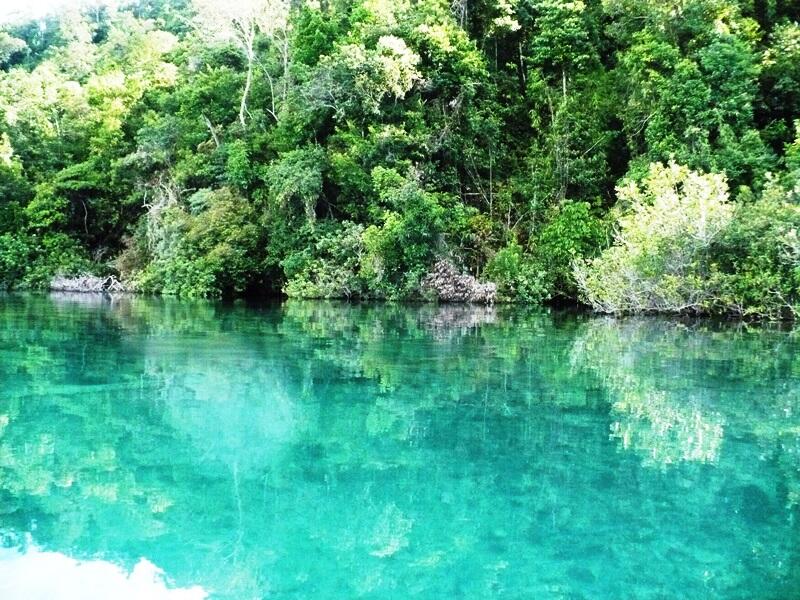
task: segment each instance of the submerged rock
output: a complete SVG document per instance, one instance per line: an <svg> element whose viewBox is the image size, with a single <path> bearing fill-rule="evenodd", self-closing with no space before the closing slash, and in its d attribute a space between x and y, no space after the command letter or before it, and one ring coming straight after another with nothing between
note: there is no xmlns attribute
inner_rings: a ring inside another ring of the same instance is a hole
<svg viewBox="0 0 800 600"><path fill-rule="evenodd" d="M489 282L483 283L470 275L461 273L451 261L443 259L436 262L428 273L422 280L421 284L423 291L433 293L440 302L479 303L492 304L496 301L497 288L496 284Z"/></svg>

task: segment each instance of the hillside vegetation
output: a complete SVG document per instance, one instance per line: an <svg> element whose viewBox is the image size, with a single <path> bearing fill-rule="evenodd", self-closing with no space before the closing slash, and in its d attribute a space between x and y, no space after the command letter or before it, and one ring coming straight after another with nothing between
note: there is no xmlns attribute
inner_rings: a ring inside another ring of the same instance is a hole
<svg viewBox="0 0 800 600"><path fill-rule="evenodd" d="M0 283L7 288L45 289L56 275L113 274L141 292L207 297L275 293L299 297L409 299L429 297L419 284L437 261L446 258L465 273L496 283L500 301L579 301L605 312L696 312L762 317L792 317L800 300L800 6L794 0L162 0L139 0L122 9L87 9L0 28Z"/></svg>

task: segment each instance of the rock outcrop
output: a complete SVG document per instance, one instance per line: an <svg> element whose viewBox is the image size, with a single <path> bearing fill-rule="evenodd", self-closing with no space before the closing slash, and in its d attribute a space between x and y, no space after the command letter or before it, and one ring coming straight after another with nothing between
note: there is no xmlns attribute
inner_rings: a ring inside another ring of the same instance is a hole
<svg viewBox="0 0 800 600"><path fill-rule="evenodd" d="M71 277L59 275L51 279L50 288L52 291L69 292L108 293L119 293L127 291L126 287L114 276L100 277L89 275L80 275Z"/></svg>
<svg viewBox="0 0 800 600"><path fill-rule="evenodd" d="M421 283L423 291L434 294L437 299L442 302L493 304L496 298L497 290L496 284L490 282L482 283L473 276L461 273L451 261L442 259L436 262Z"/></svg>

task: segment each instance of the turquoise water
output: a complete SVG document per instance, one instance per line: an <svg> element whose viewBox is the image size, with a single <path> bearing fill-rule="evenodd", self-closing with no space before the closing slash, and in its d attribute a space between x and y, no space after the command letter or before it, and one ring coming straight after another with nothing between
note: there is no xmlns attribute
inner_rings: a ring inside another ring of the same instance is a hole
<svg viewBox="0 0 800 600"><path fill-rule="evenodd" d="M0 593L2 600L97 598L232 599L270 598L581 599L731 598L777 600L800 599L800 337L784 330L651 319L617 320L506 308L359 306L307 302L255 307L133 298L111 301L89 296L7 297L0 297Z"/></svg>

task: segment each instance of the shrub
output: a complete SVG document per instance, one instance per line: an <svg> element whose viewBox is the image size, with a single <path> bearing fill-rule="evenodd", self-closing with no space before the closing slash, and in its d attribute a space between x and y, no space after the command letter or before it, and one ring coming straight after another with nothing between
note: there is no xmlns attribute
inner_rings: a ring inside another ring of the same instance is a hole
<svg viewBox="0 0 800 600"><path fill-rule="evenodd" d="M47 289L54 276L59 275L72 275L95 272L99 266L91 261L78 241L64 233L47 233L40 237L34 235L29 238L31 251L29 264L22 282L21 287L36 289Z"/></svg>
<svg viewBox="0 0 800 600"><path fill-rule="evenodd" d="M547 298L546 278L547 274L534 260L524 255L522 247L513 242L500 250L490 259L484 271L484 277L498 285L498 300L505 302L514 301L537 303Z"/></svg>
<svg viewBox="0 0 800 600"><path fill-rule="evenodd" d="M365 279L361 274L361 262L365 251L363 238L364 226L346 222L331 227L319 224L315 240L310 247L294 253L281 262L287 281L283 291L290 297L303 298L340 298L363 297L369 295Z"/></svg>
<svg viewBox="0 0 800 600"><path fill-rule="evenodd" d="M148 229L153 260L145 269L134 276L134 286L141 291L161 293L186 297L218 297L223 295L241 293L260 278L262 272L260 250L263 244L255 210L247 201L227 188L205 193L202 211L194 215L176 203L150 216L154 221Z"/></svg>
<svg viewBox="0 0 800 600"><path fill-rule="evenodd" d="M593 214L591 206L585 202L567 202L560 205L559 209L543 228L536 240L535 256L544 273L543 284L547 291L547 297L575 297L577 291L573 269L575 262L594 255L607 245L607 232L604 223Z"/></svg>
<svg viewBox="0 0 800 600"><path fill-rule="evenodd" d="M728 201L728 187L724 176L715 174L701 174L674 163L667 165L657 163L652 165L641 186L632 181L617 189L620 203L628 208L620 218L614 244L595 259L577 262L574 273L582 298L596 310L609 313L706 311L716 298L709 248L731 222L734 208Z"/></svg>
<svg viewBox="0 0 800 600"><path fill-rule="evenodd" d="M796 313L800 295L800 240L797 235L800 228L800 207L786 201L787 195L781 188L773 187L767 189L762 198L751 204L740 205L730 225L711 249L718 271L716 278L719 294L714 307L717 311L743 316L777 318Z"/></svg>
<svg viewBox="0 0 800 600"><path fill-rule="evenodd" d="M4 234L0 236L0 288L10 289L19 285L27 270L31 253L30 240L21 236L10 234Z"/></svg>
<svg viewBox="0 0 800 600"><path fill-rule="evenodd" d="M364 259L363 272L368 281L368 285L379 295L391 298L400 298L412 296L419 291L419 283L439 251L445 229L445 212L442 205L446 198L439 194L427 191L413 178L398 178L393 170L380 168L372 172L382 201L390 208L384 212L380 224L367 227L363 237L366 251Z"/></svg>

